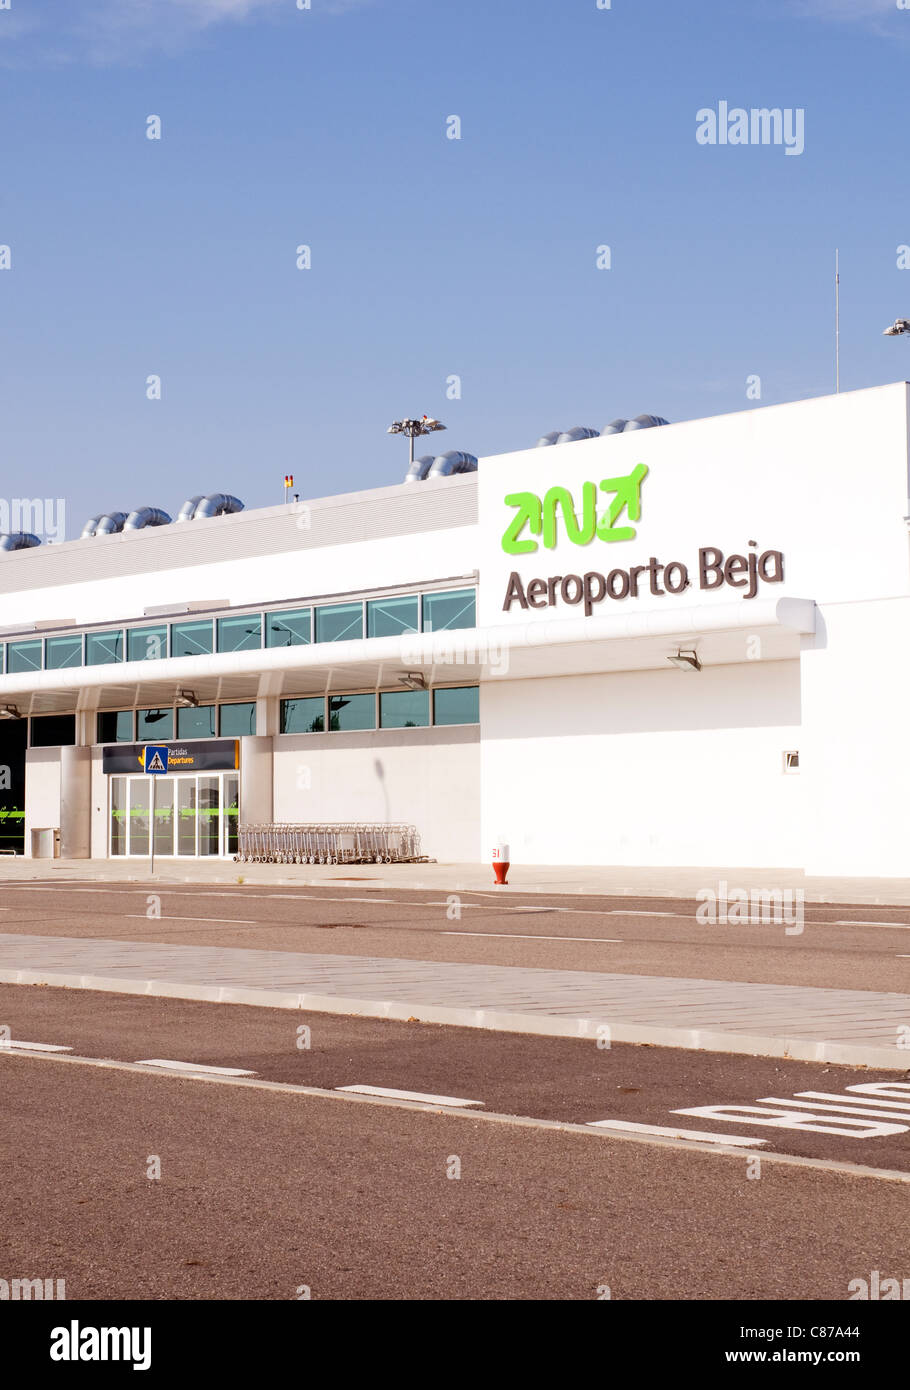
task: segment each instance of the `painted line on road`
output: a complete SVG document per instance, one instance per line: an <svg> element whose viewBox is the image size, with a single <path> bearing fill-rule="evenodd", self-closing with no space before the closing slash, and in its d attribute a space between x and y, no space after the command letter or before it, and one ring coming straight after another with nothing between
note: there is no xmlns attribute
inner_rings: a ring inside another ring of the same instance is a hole
<svg viewBox="0 0 910 1390"><path fill-rule="evenodd" d="M422 1102L405 1101L271 1081L192 1072L179 1074L189 1081L269 1091L273 1093L416 1111L451 1118L468 1118L474 1123L486 1123L602 1138L616 1142L641 1144L714 1156L742 1158L742 1149L722 1141L713 1144L652 1134L605 1130L591 1125L473 1110L445 1109ZM834 1174L910 1185L910 1172L876 1168L841 1160L828 1160L771 1151L762 1154L762 1161ZM141 1064L58 1054L42 1054L25 1060L55 1062L128 1072L148 1078L175 1079L166 1070L150 1071Z"/></svg>
<svg viewBox="0 0 910 1390"><path fill-rule="evenodd" d="M216 925L226 924L235 925L264 925L256 919L220 919L205 917L176 916L169 914L161 916L149 917L143 913L123 914L128 919L139 919L153 921L176 922L201 922Z"/></svg>
<svg viewBox="0 0 910 1390"><path fill-rule="evenodd" d="M695 914L682 914L665 911L614 909L609 909L603 915L615 915L649 917L679 917L684 916L692 918Z"/></svg>
<svg viewBox="0 0 910 1390"><path fill-rule="evenodd" d="M855 926L867 926L902 929L910 929L910 923L875 921L845 920L836 920L829 922L816 922L811 925Z"/></svg>
<svg viewBox="0 0 910 1390"><path fill-rule="evenodd" d="M689 1140L746 1147L757 1147L766 1145L769 1140L746 1136L730 1135L671 1127L657 1126L628 1121L607 1119L588 1123L594 1128Z"/></svg>
<svg viewBox="0 0 910 1390"><path fill-rule="evenodd" d="M585 942L591 942L603 944L622 944L622 939L577 937L554 935L506 933L494 933L446 930L439 933L443 935L453 935L465 937L475 937L487 939L516 939L550 941Z"/></svg>
<svg viewBox="0 0 910 1390"><path fill-rule="evenodd" d="M158 1067L170 1070L190 1072L196 1074L216 1075L230 1077L253 1077L257 1075L255 1071L194 1063L168 1059L140 1059L134 1065L144 1067Z"/></svg>
<svg viewBox="0 0 910 1390"><path fill-rule="evenodd" d="M0 1051L28 1050L32 1051L52 1053L72 1052L71 1046L49 1044L43 1043L28 1042L16 1039L0 1040Z"/></svg>
<svg viewBox="0 0 910 1390"><path fill-rule="evenodd" d="M337 1091L361 1094L395 1100L422 1102L427 1104L454 1107L479 1106L485 1103L482 1101L385 1088L362 1084L358 1084L332 1088Z"/></svg>

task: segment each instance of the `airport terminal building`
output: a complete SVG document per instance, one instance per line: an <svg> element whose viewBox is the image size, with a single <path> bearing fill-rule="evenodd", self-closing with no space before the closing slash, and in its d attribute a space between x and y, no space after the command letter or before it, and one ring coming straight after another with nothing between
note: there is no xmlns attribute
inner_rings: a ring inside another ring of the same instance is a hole
<svg viewBox="0 0 910 1390"><path fill-rule="evenodd" d="M141 767L144 745L167 745L170 771L156 783L155 850L159 857L231 857L241 822L413 822L426 855L447 862L483 861L503 838L517 864L791 867L813 874L910 876L910 542L910 387L903 383L655 428L615 430L480 459L477 470L265 509L188 519L0 553L0 848L34 856L144 858L150 851L150 780Z"/></svg>

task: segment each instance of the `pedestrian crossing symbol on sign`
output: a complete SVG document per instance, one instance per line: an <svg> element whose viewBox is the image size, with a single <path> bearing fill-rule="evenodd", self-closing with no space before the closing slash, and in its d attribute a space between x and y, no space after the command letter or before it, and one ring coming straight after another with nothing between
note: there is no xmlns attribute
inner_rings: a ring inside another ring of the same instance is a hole
<svg viewBox="0 0 910 1390"><path fill-rule="evenodd" d="M168 770L168 746L146 746L144 750L143 771L147 774L165 774Z"/></svg>

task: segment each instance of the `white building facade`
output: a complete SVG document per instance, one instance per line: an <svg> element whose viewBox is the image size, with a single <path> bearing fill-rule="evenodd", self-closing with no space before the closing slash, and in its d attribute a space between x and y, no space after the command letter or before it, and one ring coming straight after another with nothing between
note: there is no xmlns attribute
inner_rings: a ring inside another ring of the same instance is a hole
<svg viewBox="0 0 910 1390"><path fill-rule="evenodd" d="M145 857L150 850L149 782L139 762L144 744L168 745L172 771L158 782L154 848L161 857L231 856L240 822L413 822L425 854L444 862L484 861L504 838L516 863L782 868L817 874L910 877L910 750L904 730L910 689L909 386L902 384L485 458L476 473L0 554L0 848L71 857Z"/></svg>

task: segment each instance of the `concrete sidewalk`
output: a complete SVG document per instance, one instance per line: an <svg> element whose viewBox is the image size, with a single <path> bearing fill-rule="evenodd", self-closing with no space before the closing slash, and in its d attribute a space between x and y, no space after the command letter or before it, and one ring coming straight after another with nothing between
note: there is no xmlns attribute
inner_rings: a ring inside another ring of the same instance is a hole
<svg viewBox="0 0 910 1390"><path fill-rule="evenodd" d="M435 1023L513 1032L633 1043L908 1071L910 1051L900 1045L910 1024L910 996L901 994L514 967L501 967L391 959L4 934L0 936L0 982L35 984Z"/></svg>
<svg viewBox="0 0 910 1390"><path fill-rule="evenodd" d="M238 884L305 887L350 883L385 889L494 892L493 872L489 864L316 865L240 864L225 860L157 860L154 880L149 876L147 863L141 859L61 860L24 859L0 856L0 885L37 880L161 883ZM499 894L531 894L694 898L699 891L726 882L731 888L803 890L806 902L847 904L910 905L910 879L811 877L794 868L705 867L535 866L511 865L508 887L496 890Z"/></svg>

